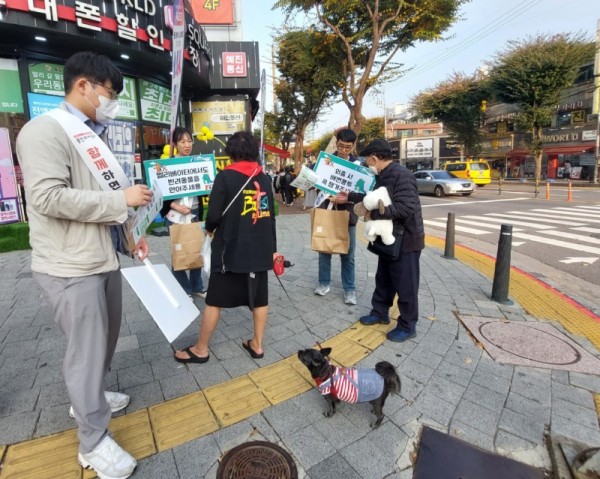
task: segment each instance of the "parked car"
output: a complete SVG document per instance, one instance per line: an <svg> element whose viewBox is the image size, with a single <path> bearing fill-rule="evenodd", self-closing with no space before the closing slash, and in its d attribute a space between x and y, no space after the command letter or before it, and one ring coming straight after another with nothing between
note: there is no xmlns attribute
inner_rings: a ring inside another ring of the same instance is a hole
<svg viewBox="0 0 600 479"><path fill-rule="evenodd" d="M488 163L484 160L475 160L470 159L463 161L458 161L448 162L443 165L442 168L458 177L473 181L478 186L484 186L491 182L491 171Z"/></svg>
<svg viewBox="0 0 600 479"><path fill-rule="evenodd" d="M458 178L451 173L443 170L422 170L414 173L416 179L419 193L426 193L433 194L437 197L441 197L452 194L460 194L464 196L468 196L472 194L476 186L473 181Z"/></svg>

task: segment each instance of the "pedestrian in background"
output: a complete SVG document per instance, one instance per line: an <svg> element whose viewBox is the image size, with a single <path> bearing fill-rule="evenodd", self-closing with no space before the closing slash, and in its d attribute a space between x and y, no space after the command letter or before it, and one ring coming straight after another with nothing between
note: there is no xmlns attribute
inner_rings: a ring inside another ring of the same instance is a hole
<svg viewBox="0 0 600 479"><path fill-rule="evenodd" d="M356 225L358 220L358 216L354 212L352 203L346 203L340 206L349 211L349 222L348 226L349 236L349 249L347 254L340 254L341 266L341 274L342 284L344 291L344 303L354 306L357 302L355 288L355 256L356 234ZM357 137L354 131L350 129L342 129L336 133L336 149L334 155L352 162L358 161L356 157L352 154ZM318 278L319 284L315 290L315 294L321 296L325 295L330 291L331 273L331 254L319 252L318 273ZM327 208L329 204L330 200L326 200L317 207L323 208Z"/></svg>
<svg viewBox="0 0 600 479"><path fill-rule="evenodd" d="M165 226L169 227L172 223L179 224L201 222L203 218L203 210L201 196L194 196L192 197L185 197L178 199L165 201L160 213L164 218ZM202 268L175 271L171 269L175 277L188 296L206 297L206 290L204 287L202 277ZM192 134L188 129L181 127L176 127L173 132L171 141L176 146L177 150L176 157L185 157L191 154L193 146L193 138Z"/></svg>
<svg viewBox="0 0 600 479"><path fill-rule="evenodd" d="M200 327L200 333L196 344L175 352L175 360L182 363L206 363L209 359L209 343L220 318L221 308L249 307L253 314L254 330L253 338L242 342L242 346L252 358L259 359L264 355L262 343L268 315L268 271L272 269L276 251L276 237L274 203L270 178L262 170L259 160L259 142L250 132L237 132L229 138L225 151L233 163L217 175L211 192L206 221L206 233L213 235L209 286Z"/></svg>
<svg viewBox="0 0 600 479"><path fill-rule="evenodd" d="M367 145L360 155L365 157L368 166L376 169L378 174L374 188L386 187L392 201L391 205L386 207L383 215L377 210L370 211L371 219L392 219L394 226L394 234L401 243L400 253L397 259L391 260L379 256L372 302L372 309L369 314L360 318L360 322L365 325L373 325L378 323L389 324L389 310L393 304L394 297L398 294L398 307L400 314L396 328L387 333L387 338L392 341L401 342L416 336L416 326L418 319L418 297L420 273L420 257L424 244L424 229L421 206L415 178L406 168L392 160L392 149L385 139L376 139ZM365 194L344 192L336 194L336 202L361 202Z"/></svg>

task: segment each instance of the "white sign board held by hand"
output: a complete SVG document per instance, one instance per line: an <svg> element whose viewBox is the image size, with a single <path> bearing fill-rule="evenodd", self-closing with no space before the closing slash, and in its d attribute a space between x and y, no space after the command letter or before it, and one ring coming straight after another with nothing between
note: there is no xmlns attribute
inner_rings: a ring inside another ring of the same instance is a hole
<svg viewBox="0 0 600 479"><path fill-rule="evenodd" d="M153 265L145 259L146 266L133 267L121 269L122 273L144 305L169 342L173 342L199 315L198 309L177 281L168 267L163 264Z"/></svg>
<svg viewBox="0 0 600 479"><path fill-rule="evenodd" d="M314 172L319 178L318 182L313 186L332 195L342 191L365 193L369 192L373 187L375 183L375 177L368 168L362 166L325 152L321 152L315 165Z"/></svg>
<svg viewBox="0 0 600 479"><path fill-rule="evenodd" d="M302 190L306 191L315 186L319 179L318 175L309 168L302 164L302 169L295 179L291 182L291 186Z"/></svg>

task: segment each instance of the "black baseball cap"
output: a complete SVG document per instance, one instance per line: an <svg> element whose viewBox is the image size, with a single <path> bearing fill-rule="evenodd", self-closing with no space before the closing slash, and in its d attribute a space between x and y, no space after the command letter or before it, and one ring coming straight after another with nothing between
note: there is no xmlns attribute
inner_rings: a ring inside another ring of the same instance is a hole
<svg viewBox="0 0 600 479"><path fill-rule="evenodd" d="M358 155L362 157L366 157L374 153L385 153L387 157L391 158L392 153L392 149L389 143L384 139L380 138L374 140L367 145Z"/></svg>

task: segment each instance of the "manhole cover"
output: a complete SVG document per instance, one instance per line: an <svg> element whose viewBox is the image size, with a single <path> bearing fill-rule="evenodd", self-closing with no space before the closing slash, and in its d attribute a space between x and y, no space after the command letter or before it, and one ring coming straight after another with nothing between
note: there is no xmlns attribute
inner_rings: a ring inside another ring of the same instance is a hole
<svg viewBox="0 0 600 479"><path fill-rule="evenodd" d="M548 332L532 328L525 324L497 322L490 322L481 325L479 329L483 337L497 347L522 358L542 363L558 365L566 365L576 363L580 358L580 354L574 347L562 339Z"/></svg>
<svg viewBox="0 0 600 479"><path fill-rule="evenodd" d="M263 441L254 441L237 446L228 452L223 458L217 471L217 479L297 479L298 475L296 466L290 454L278 445Z"/></svg>

